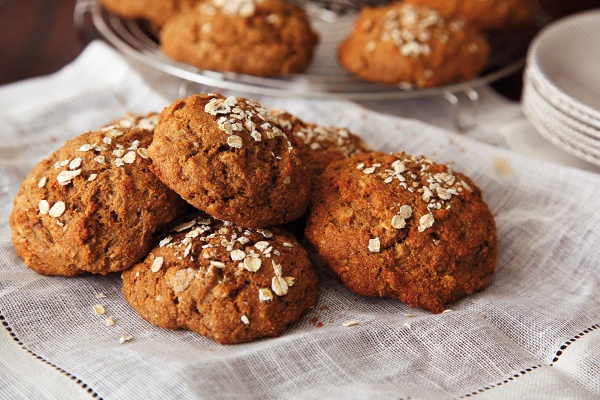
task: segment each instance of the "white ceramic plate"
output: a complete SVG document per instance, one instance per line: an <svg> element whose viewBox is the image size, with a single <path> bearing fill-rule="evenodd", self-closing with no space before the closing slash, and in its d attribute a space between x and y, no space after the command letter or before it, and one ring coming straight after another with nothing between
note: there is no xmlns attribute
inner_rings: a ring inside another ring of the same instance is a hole
<svg viewBox="0 0 600 400"><path fill-rule="evenodd" d="M591 147L600 153L600 128L598 129L573 118L569 115L554 107L537 91L535 85L531 84L527 84L524 91L523 99L523 103L528 103L532 108L536 110L537 114L544 117L546 124L552 123L561 127L563 136L568 136L569 140L576 141L580 147Z"/></svg>
<svg viewBox="0 0 600 400"><path fill-rule="evenodd" d="M595 165L600 166L600 155L589 151L589 149L583 149L573 145L573 144L563 138L558 134L559 128L555 125L547 125L544 116L537 114L537 111L532 108L530 104L523 104L523 111L528 118L535 127L539 134L545 138L557 147L574 156Z"/></svg>
<svg viewBox="0 0 600 400"><path fill-rule="evenodd" d="M564 102L600 121L600 10L594 10L574 15L555 22L543 29L533 41L528 54L528 63L532 68L535 76L543 84L555 89Z"/></svg>
<svg viewBox="0 0 600 400"><path fill-rule="evenodd" d="M564 93L558 88L550 83L547 78L542 75L538 68L534 65L528 63L524 77L525 85L528 81L533 84L538 92L543 96L546 101L558 110L583 123L594 127L600 129L600 115L595 115L591 109L583 108L569 96Z"/></svg>
<svg viewBox="0 0 600 400"><path fill-rule="evenodd" d="M540 135L544 137L557 147L576 157L596 165L600 165L600 140L597 144L595 139L586 138L582 138L583 134L573 129L561 120L560 113L545 101L544 97L540 96L530 82L526 81L523 93L522 107L523 111Z"/></svg>

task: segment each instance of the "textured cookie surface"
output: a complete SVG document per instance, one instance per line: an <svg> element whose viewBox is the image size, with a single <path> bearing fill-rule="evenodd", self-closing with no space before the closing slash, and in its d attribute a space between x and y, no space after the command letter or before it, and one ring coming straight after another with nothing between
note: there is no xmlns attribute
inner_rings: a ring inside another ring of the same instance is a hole
<svg viewBox="0 0 600 400"><path fill-rule="evenodd" d="M339 48L338 57L344 68L363 79L374 82L399 85L403 87L435 87L454 82L473 79L482 70L488 60L489 48L482 35L468 26L459 18L445 18L438 12L430 8L399 3L393 3L384 7L363 7L351 33Z"/></svg>
<svg viewBox="0 0 600 400"><path fill-rule="evenodd" d="M481 192L469 178L443 164L436 164L424 157L373 152L331 163L318 180L313 195L312 206L305 232L308 240L318 251L319 258L337 274L348 288L361 295L395 298L413 307L418 306L440 314L445 304L486 287L496 267L497 249L495 224L493 216L482 199Z"/></svg>
<svg viewBox="0 0 600 400"><path fill-rule="evenodd" d="M271 114L276 117L280 125L293 142L298 151L299 156L310 173L311 177L315 177L323 172L329 163L333 161L353 156L365 152L371 151L367 144L358 136L352 133L347 128L326 126L319 125L303 121L299 118L285 111L277 109L271 111Z"/></svg>
<svg viewBox="0 0 600 400"><path fill-rule="evenodd" d="M310 182L303 164L297 156L297 152L275 119L259 104L248 99L215 95L195 95L175 102L161 113L153 142L148 151L153 163L152 168L164 183L177 192L192 205L214 217L248 227L264 227L281 224L294 220L304 213L308 203Z"/></svg>
<svg viewBox="0 0 600 400"><path fill-rule="evenodd" d="M437 10L446 16L462 16L469 24L482 30L492 30L507 29L524 24L531 23L534 18L535 11L537 6L535 0L404 0L408 4L426 6Z"/></svg>
<svg viewBox="0 0 600 400"><path fill-rule="evenodd" d="M135 19L144 19L149 21L158 27L163 26L167 20L179 13L186 12L191 12L202 0L100 0L101 4L112 13L124 18Z"/></svg>
<svg viewBox="0 0 600 400"><path fill-rule="evenodd" d="M303 71L310 63L318 37L309 24L307 16L303 10L283 1L275 0L241 0L231 1L211 0L197 7L193 12L181 13L167 22L160 34L160 42L162 50L173 59L205 69L219 71L228 71L260 76L281 75Z"/></svg>
<svg viewBox="0 0 600 400"><path fill-rule="evenodd" d="M146 150L151 142L157 115L144 118L129 116L99 131L83 134L68 142L48 158L39 163L25 179L14 201L14 208L10 217L13 243L18 254L28 267L42 274L72 276L86 271L101 274L124 270L144 257L153 246L154 234L185 209L186 204L178 195L166 187L149 169L150 163Z"/></svg>
<svg viewBox="0 0 600 400"><path fill-rule="evenodd" d="M190 329L223 344L243 343L257 338L280 335L287 326L298 319L309 309L315 306L318 296L317 279L307 253L293 237L281 228L263 229L248 229L201 216L177 226L173 233L164 238L143 262L122 273L124 295L129 304L146 320L160 327L171 329Z"/></svg>

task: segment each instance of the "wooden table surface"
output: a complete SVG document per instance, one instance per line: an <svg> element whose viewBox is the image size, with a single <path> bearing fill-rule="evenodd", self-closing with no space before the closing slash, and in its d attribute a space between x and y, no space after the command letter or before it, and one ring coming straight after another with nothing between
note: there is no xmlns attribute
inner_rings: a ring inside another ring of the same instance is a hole
<svg viewBox="0 0 600 400"><path fill-rule="evenodd" d="M78 37L73 21L73 17L76 0L0 0L0 85L32 77L45 75L56 71L73 60L84 49L85 41ZM580 11L600 6L600 0L539 0L546 12L553 18L557 18ZM521 89L521 70L511 76L495 83L494 87L508 98L518 100ZM90 25L84 36L88 39L97 36Z"/></svg>

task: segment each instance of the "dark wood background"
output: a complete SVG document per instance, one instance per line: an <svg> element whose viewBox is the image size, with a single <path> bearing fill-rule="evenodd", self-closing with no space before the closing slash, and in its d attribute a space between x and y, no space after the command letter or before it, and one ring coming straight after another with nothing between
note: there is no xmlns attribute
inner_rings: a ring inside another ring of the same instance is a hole
<svg viewBox="0 0 600 400"><path fill-rule="evenodd" d="M83 49L85 42L76 34L73 19L75 0L0 0L0 85L28 78L52 73L72 61ZM552 18L557 18L580 11L600 6L600 0L539 0L543 7ZM519 72L493 85L494 87L509 98L519 99L521 87L521 73ZM95 36L91 26L85 36L88 39Z"/></svg>

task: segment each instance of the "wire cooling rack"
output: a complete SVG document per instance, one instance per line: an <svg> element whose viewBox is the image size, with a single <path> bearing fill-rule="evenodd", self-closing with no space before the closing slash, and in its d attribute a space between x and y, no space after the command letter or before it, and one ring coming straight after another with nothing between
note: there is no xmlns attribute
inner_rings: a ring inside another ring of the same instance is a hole
<svg viewBox="0 0 600 400"><path fill-rule="evenodd" d="M93 24L103 38L123 53L149 66L180 78L190 83L196 83L210 87L254 94L313 98L367 100L399 99L425 96L440 95L451 98L454 93L462 92L469 93L474 89L502 78L518 70L523 66L528 41L524 41L520 38L490 37L492 58L479 77L470 81L435 88L417 89L377 84L363 81L346 72L337 61L337 48L350 31L361 7L368 3L372 5L387 3L383 1L319 1L297 0L293 2L306 9L315 30L319 33L320 42L316 49L312 64L304 73L278 77L259 77L235 73L210 71L201 69L175 61L163 54L158 43L155 30L144 21L123 19L110 13L101 7L98 0L78 0L75 11L75 25L81 27L86 14L90 13ZM477 97L469 94L468 98Z"/></svg>

